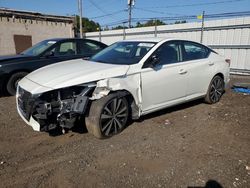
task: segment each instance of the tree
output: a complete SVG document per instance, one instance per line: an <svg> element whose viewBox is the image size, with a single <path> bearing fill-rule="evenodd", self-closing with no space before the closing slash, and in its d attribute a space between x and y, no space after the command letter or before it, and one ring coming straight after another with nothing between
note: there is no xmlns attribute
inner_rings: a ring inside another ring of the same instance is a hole
<svg viewBox="0 0 250 188"><path fill-rule="evenodd" d="M82 18L83 28L83 32L91 32L98 31L100 28L100 24L91 20L90 20L87 18ZM80 29L80 25L79 20L80 20L78 15L75 16L76 20L76 24L74 30L75 28L75 33L79 33Z"/></svg>
<svg viewBox="0 0 250 188"><path fill-rule="evenodd" d="M175 24L179 24L186 23L188 22L185 20L181 20L183 21L175 21L174 25Z"/></svg>
<svg viewBox="0 0 250 188"><path fill-rule="evenodd" d="M120 25L117 26L112 28L112 30L116 30L125 28L126 29L129 27L125 26L124 27Z"/></svg>
<svg viewBox="0 0 250 188"><path fill-rule="evenodd" d="M158 20L153 20L153 19L148 21L144 24L139 23L141 22L137 22L135 27L145 27L149 26L162 25L166 25L166 23L162 21L157 19Z"/></svg>
<svg viewBox="0 0 250 188"><path fill-rule="evenodd" d="M144 25L139 22L137 22L135 27L144 27L142 26Z"/></svg>

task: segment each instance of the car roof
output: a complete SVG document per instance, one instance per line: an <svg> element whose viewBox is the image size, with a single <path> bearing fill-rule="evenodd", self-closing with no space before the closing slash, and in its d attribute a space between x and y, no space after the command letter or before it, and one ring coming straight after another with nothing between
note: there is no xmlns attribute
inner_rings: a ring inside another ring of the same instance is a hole
<svg viewBox="0 0 250 188"><path fill-rule="evenodd" d="M128 39L127 39L123 41L128 41L132 42L130 41L141 42L155 42L157 43L163 41L174 40L177 38L168 38L164 37L166 38L162 37L144 37L142 38Z"/></svg>
<svg viewBox="0 0 250 188"><path fill-rule="evenodd" d="M85 39L81 38L51 38L49 39L44 40L47 41L54 41L59 42L57 41L71 40L86 40L100 42L95 40L89 39L87 39L83 38Z"/></svg>

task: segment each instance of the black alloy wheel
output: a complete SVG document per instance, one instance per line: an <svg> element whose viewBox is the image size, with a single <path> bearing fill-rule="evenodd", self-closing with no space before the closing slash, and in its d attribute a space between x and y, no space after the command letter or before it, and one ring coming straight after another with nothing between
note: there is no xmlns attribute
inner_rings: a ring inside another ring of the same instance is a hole
<svg viewBox="0 0 250 188"><path fill-rule="evenodd" d="M224 92L224 83L223 79L219 76L218 75L214 77L211 82L209 88L208 92L206 96L205 101L211 104L218 102L221 98Z"/></svg>
<svg viewBox="0 0 250 188"><path fill-rule="evenodd" d="M128 121L129 115L129 106L126 97L120 93L112 93L100 99L96 100L92 102L90 107L89 114L85 119L86 127L89 133L93 134L95 137L100 138L107 138L117 134L121 132L126 126Z"/></svg>
<svg viewBox="0 0 250 188"><path fill-rule="evenodd" d="M108 137L114 135L118 133L123 129L126 124L128 117L128 105L126 100L123 96L123 98L114 98L107 103L104 107L101 114L100 121L100 126L102 134Z"/></svg>

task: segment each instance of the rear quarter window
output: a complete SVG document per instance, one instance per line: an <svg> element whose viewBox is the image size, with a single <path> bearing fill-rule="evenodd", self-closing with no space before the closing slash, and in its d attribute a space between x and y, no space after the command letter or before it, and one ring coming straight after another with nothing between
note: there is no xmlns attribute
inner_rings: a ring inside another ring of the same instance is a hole
<svg viewBox="0 0 250 188"><path fill-rule="evenodd" d="M210 52L210 50L206 47L197 43L189 42L183 42L183 57L185 61L201 59L207 58Z"/></svg>

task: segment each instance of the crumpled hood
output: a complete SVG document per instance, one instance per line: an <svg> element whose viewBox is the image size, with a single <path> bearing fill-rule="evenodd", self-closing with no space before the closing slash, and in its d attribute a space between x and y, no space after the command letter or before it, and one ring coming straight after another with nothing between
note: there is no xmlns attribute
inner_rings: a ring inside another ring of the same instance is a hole
<svg viewBox="0 0 250 188"><path fill-rule="evenodd" d="M88 61L81 59L66 61L51 65L42 68L37 70L26 76L26 78L42 86L51 88L56 89L86 83L103 79L113 77L122 76L126 74L129 68L129 65L115 65Z"/></svg>

